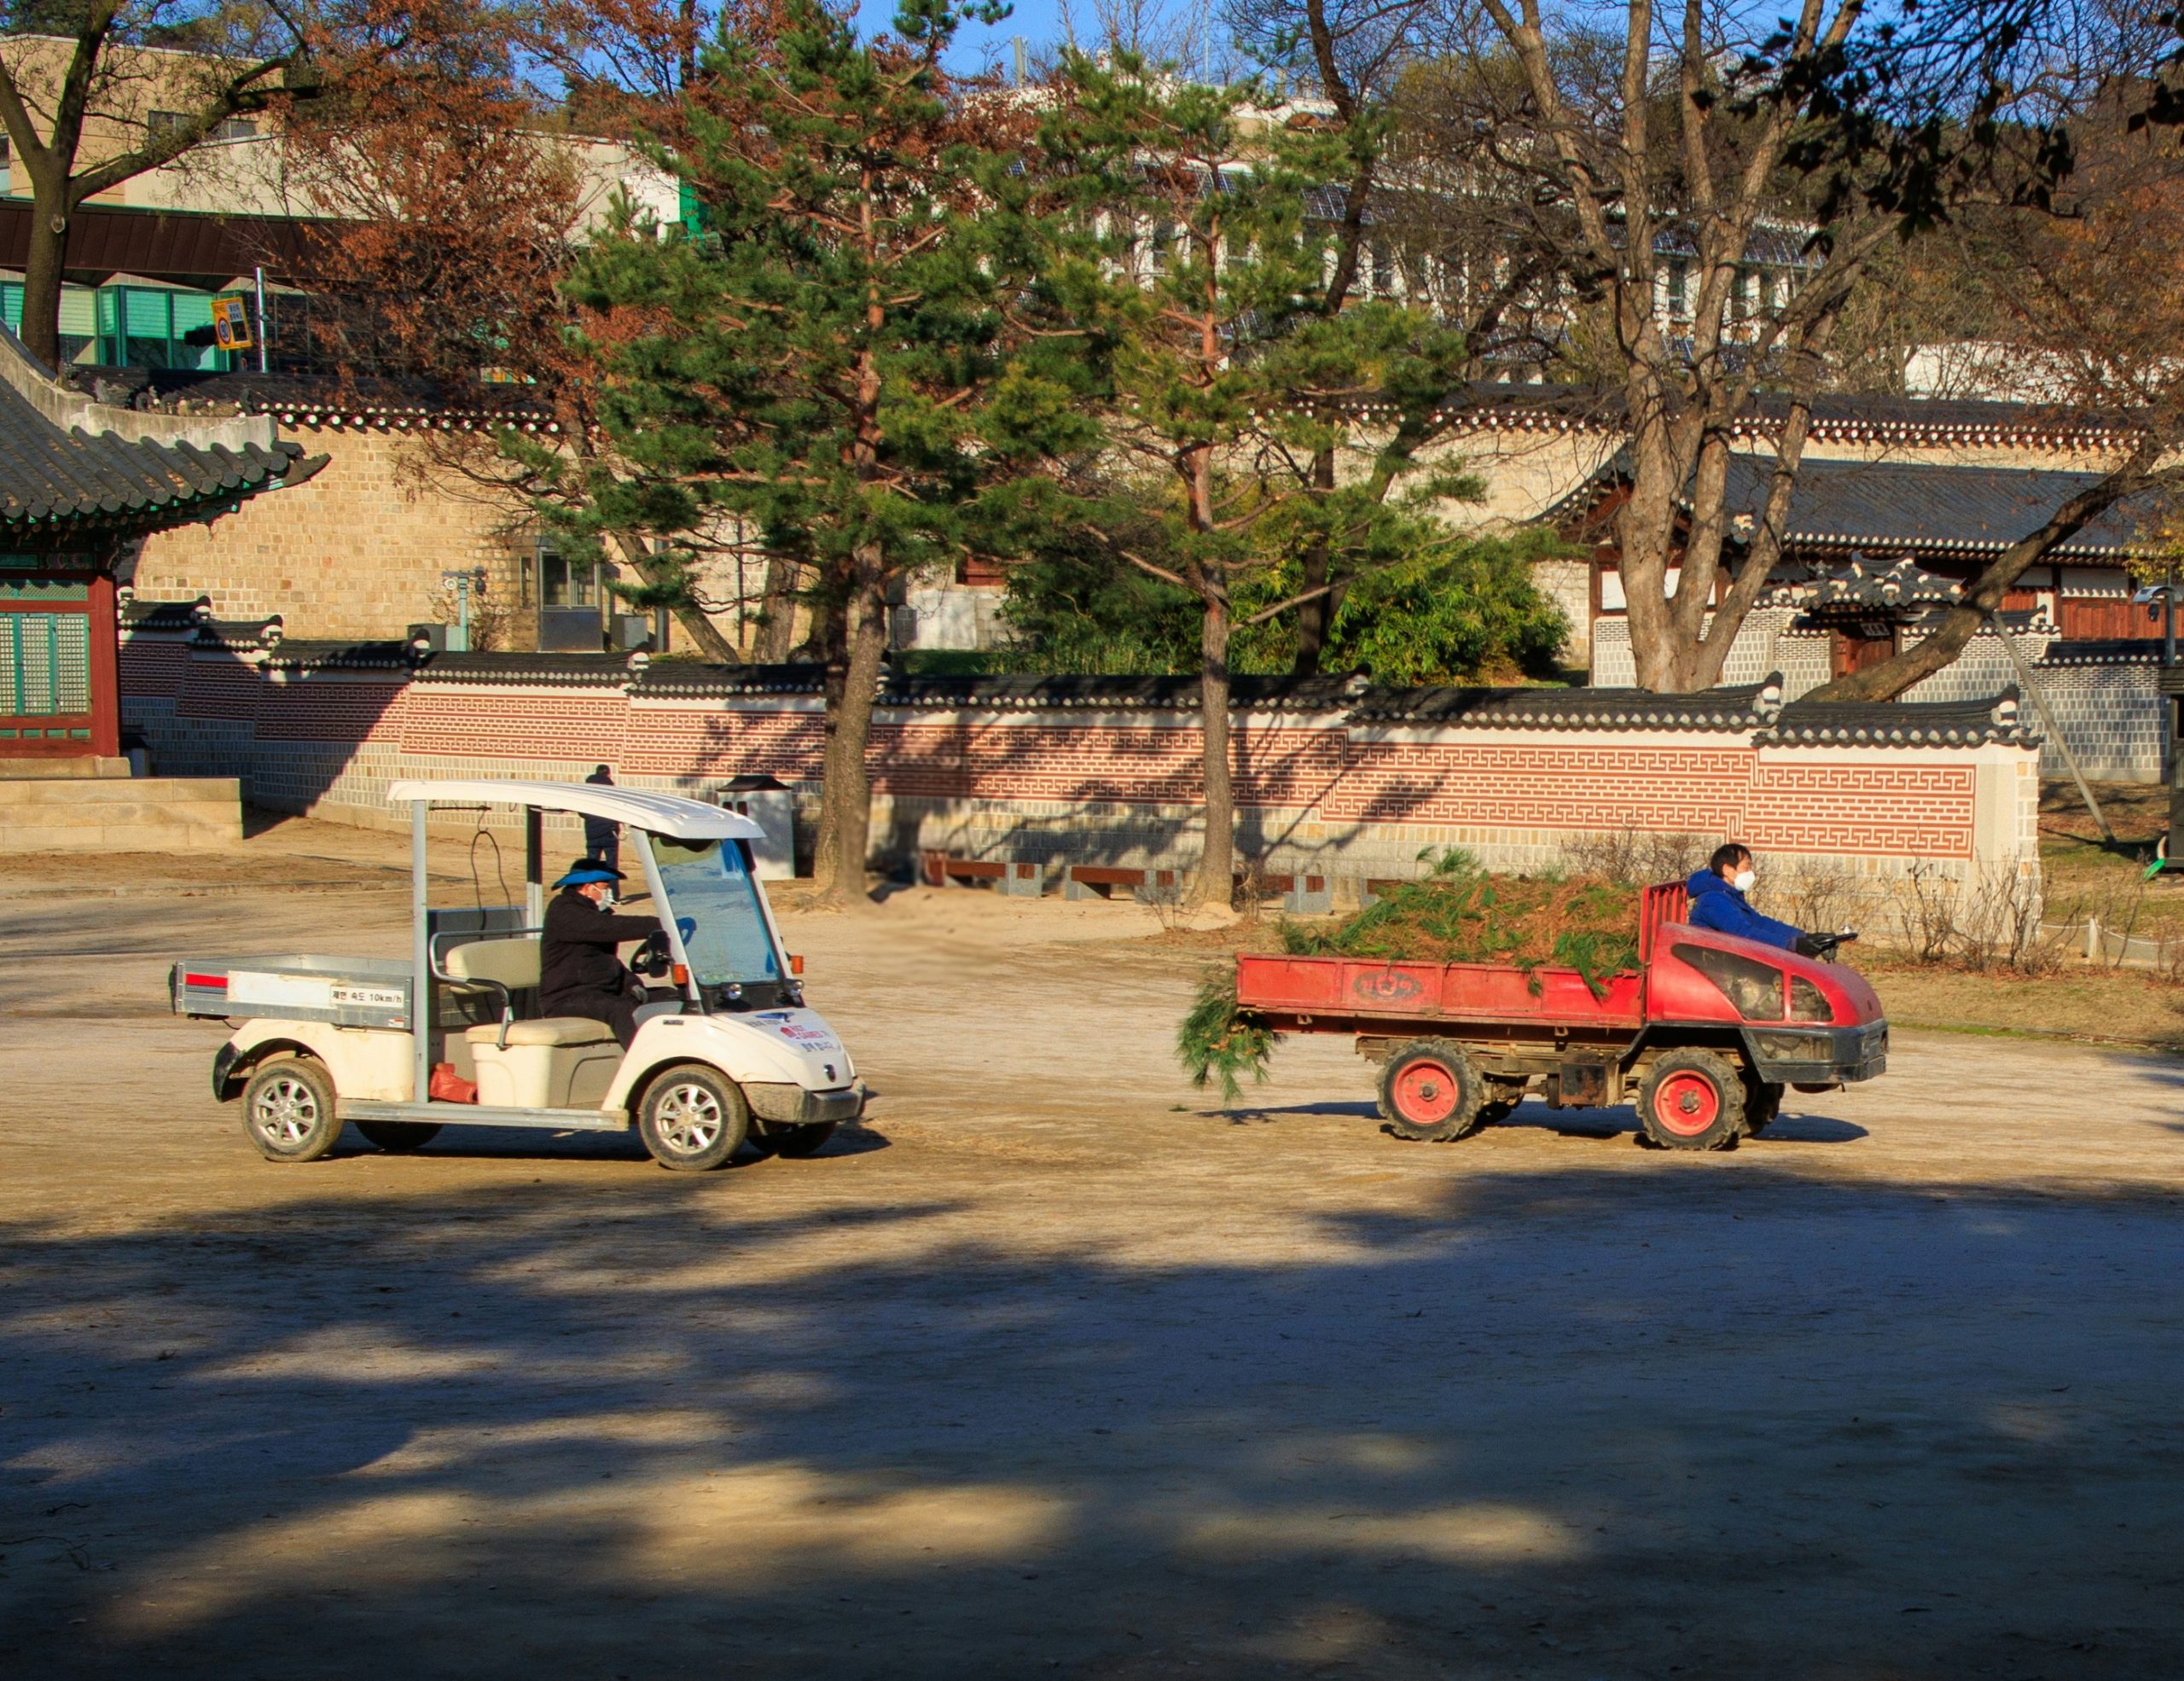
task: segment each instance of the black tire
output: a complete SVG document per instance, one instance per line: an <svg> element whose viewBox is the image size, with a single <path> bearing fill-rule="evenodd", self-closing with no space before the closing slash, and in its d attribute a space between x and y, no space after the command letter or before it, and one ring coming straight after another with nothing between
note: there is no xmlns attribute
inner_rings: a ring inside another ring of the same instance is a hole
<svg viewBox="0 0 2184 1681"><path fill-rule="evenodd" d="M1409 1041L1390 1056L1382 1073L1379 1094L1380 1110L1388 1123L1387 1130L1400 1139L1450 1143L1469 1135L1483 1126L1484 1082L1461 1045L1438 1038Z"/></svg>
<svg viewBox="0 0 2184 1681"><path fill-rule="evenodd" d="M1647 1136L1660 1147L1684 1150L1716 1150L1734 1149L1743 1127L1745 1117L1745 1083L1738 1068L1712 1051L1694 1049L1668 1052L1652 1064L1641 1083L1636 1098L1639 1117Z"/></svg>
<svg viewBox="0 0 2184 1681"><path fill-rule="evenodd" d="M838 1123L831 1122L776 1126L752 1133L749 1142L761 1155L777 1155L790 1159L804 1159L816 1155L825 1147L835 1132Z"/></svg>
<svg viewBox="0 0 2184 1681"><path fill-rule="evenodd" d="M247 1137L264 1160L278 1162L306 1162L322 1159L335 1147L344 1126L336 1112L336 1093L329 1072L317 1058L286 1054L266 1060L253 1072L241 1097L242 1124Z"/></svg>
<svg viewBox="0 0 2184 1681"><path fill-rule="evenodd" d="M361 1120L355 1123L358 1131L367 1141L384 1152L400 1154L417 1151L433 1140L442 1130L439 1123L412 1123Z"/></svg>
<svg viewBox="0 0 2184 1681"><path fill-rule="evenodd" d="M678 1171L707 1172L724 1165L745 1142L749 1131L749 1110L739 1087L717 1070L701 1063L683 1063L665 1070L650 1081L640 1107L639 1133L648 1150L662 1166Z"/></svg>
<svg viewBox="0 0 2184 1681"><path fill-rule="evenodd" d="M1784 1085L1747 1079L1745 1091L1744 1130L1748 1136L1759 1136L1779 1114L1785 1090Z"/></svg>

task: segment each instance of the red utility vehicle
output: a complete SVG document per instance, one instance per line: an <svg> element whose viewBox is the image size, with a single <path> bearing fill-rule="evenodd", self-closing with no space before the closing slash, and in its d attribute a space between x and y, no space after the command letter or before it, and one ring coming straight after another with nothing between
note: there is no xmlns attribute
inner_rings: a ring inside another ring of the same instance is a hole
<svg viewBox="0 0 2184 1681"><path fill-rule="evenodd" d="M1774 1118L1786 1085L1822 1091L1885 1072L1888 1027L1873 988L1850 967L1686 924L1686 889L1674 882L1646 889L1640 905L1640 969L1603 978L1600 997L1575 968L1258 956L1237 957L1237 1002L1252 1018L1279 1031L1354 1032L1360 1054L1383 1061L1379 1107L1398 1137L1446 1142L1506 1117L1535 1085L1553 1107L1612 1108L1632 1089L1646 1133L1666 1148L1725 1149Z"/></svg>

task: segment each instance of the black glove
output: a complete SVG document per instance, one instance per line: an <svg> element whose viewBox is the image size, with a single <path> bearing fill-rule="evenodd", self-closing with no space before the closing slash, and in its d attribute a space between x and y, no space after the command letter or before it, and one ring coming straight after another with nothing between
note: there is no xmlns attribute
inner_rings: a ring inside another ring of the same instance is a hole
<svg viewBox="0 0 2184 1681"><path fill-rule="evenodd" d="M1826 937L1800 933L1795 940L1793 949L1798 955L1809 958L1820 959L1827 957L1833 948L1834 942Z"/></svg>

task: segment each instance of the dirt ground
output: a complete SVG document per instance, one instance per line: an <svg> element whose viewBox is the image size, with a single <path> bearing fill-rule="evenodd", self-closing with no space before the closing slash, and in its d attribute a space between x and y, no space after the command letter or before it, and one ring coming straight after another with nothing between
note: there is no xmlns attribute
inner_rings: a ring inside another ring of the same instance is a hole
<svg viewBox="0 0 2184 1681"><path fill-rule="evenodd" d="M811 988L880 1093L869 1122L816 1158L674 1176L627 1140L451 1131L414 1158L352 1149L308 1167L260 1162L207 1087L218 1027L166 1015L164 968L181 953L404 948L400 840L286 824L229 860L19 861L0 893L0 1666L7 1677L950 1677L1786 1678L1790 1681L2175 1677L2184 1664L2184 1062L2065 1044L1906 1033L1879 1083L1801 1100L1767 1137L1721 1157L1637 1149L1629 1114L1555 1114L1536 1106L1461 1145L1398 1144L1376 1130L1367 1069L1339 1039L1293 1040L1249 1108L1224 1112L1182 1083L1168 1045L1199 964L1131 909L909 893L864 916L793 915Z"/></svg>

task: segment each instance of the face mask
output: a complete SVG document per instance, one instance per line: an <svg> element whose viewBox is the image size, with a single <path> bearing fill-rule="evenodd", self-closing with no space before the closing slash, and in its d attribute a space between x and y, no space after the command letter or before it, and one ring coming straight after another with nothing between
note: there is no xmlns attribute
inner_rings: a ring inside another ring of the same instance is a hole
<svg viewBox="0 0 2184 1681"><path fill-rule="evenodd" d="M1756 882L1756 873L1749 869L1741 870L1734 877L1733 885L1740 893L1750 893Z"/></svg>

